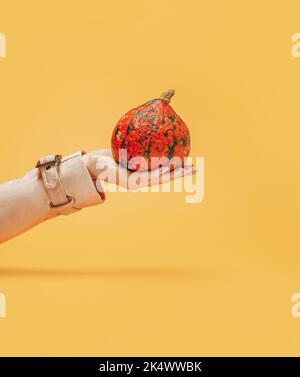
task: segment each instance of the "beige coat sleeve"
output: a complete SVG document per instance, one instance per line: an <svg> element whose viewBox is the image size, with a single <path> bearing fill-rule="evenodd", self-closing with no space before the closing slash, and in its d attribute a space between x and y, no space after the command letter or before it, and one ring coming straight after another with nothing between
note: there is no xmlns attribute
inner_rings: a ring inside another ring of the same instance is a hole
<svg viewBox="0 0 300 377"><path fill-rule="evenodd" d="M0 244L24 232L46 220L59 215L72 213L79 210L84 207L99 204L105 200L104 192L99 192L90 176L82 156L77 154L65 158L59 168L59 177L62 185L67 195L74 200L64 206L52 207L50 198L38 168L34 169L23 177L0 185Z"/></svg>

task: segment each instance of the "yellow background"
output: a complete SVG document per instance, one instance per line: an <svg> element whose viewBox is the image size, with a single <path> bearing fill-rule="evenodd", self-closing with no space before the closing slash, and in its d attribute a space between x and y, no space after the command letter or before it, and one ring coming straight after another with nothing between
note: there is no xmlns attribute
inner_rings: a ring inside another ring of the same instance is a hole
<svg viewBox="0 0 300 377"><path fill-rule="evenodd" d="M91 150L109 146L112 129L123 113L171 88L177 89L171 104L189 126L192 138L192 156L205 156L205 199L201 204L185 205L183 193L110 193L104 205L84 210L71 216L54 219L1 246L0 255L0 290L7 298L7 319L0 319L0 355L300 355L300 320L291 316L291 295L300 291L299 211L300 207L299 108L300 60L291 56L291 35L300 31L300 1L181 1L177 0L79 1L22 1L0 0L0 31L7 37L7 59L0 59L0 180L4 181L21 176L30 169L40 156L57 152L67 154L80 149Z"/></svg>

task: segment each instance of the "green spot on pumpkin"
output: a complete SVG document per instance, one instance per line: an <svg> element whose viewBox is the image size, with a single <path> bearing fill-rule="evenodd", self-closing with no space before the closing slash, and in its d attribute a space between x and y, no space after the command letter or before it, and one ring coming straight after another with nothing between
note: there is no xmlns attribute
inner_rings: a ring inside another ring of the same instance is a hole
<svg viewBox="0 0 300 377"><path fill-rule="evenodd" d="M134 130L134 128L131 124L127 127L126 133L127 137L129 133Z"/></svg>
<svg viewBox="0 0 300 377"><path fill-rule="evenodd" d="M174 116L170 115L168 117L171 123L174 123L176 119L175 118Z"/></svg>
<svg viewBox="0 0 300 377"><path fill-rule="evenodd" d="M151 143L150 139L149 139L146 147L144 152L144 156L148 159L150 154Z"/></svg>
<svg viewBox="0 0 300 377"><path fill-rule="evenodd" d="M171 159L174 157L174 150L176 146L178 143L178 141L176 137L174 135L174 138L173 145L169 148L168 153L168 158Z"/></svg>

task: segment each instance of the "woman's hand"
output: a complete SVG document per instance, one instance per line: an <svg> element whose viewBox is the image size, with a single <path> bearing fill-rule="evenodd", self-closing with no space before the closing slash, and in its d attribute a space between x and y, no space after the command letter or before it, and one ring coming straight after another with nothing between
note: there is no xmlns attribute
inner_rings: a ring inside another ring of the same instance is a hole
<svg viewBox="0 0 300 377"><path fill-rule="evenodd" d="M152 186L168 182L181 177L191 175L196 173L196 169L192 166L178 167L170 172L169 168L158 168L150 172L148 171L138 171L132 172L117 163L112 156L112 152L108 149L104 149L100 150L97 150L84 155L87 168L93 180L96 181L98 178L118 185L130 190L134 190L141 187Z"/></svg>

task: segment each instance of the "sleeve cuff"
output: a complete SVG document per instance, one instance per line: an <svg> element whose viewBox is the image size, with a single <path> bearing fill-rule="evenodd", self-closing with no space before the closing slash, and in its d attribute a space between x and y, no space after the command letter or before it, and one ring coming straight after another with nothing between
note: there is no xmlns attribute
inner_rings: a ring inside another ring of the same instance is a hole
<svg viewBox="0 0 300 377"><path fill-rule="evenodd" d="M49 197L50 217L57 215L67 215L77 211L85 207L91 206L103 203L105 199L105 194L102 186L94 183L86 166L83 156L84 152L80 151L68 156L62 158L58 155L47 156L40 160L37 165L40 170L40 175L44 183L44 187L47 192Z"/></svg>

